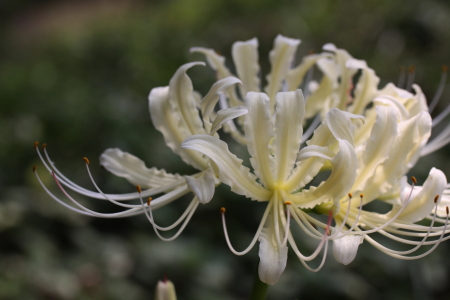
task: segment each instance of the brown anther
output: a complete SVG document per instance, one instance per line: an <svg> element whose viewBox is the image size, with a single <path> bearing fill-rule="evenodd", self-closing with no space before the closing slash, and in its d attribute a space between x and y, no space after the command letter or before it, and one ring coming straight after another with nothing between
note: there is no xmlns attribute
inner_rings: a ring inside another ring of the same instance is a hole
<svg viewBox="0 0 450 300"><path fill-rule="evenodd" d="M34 171L32 172L35 172L37 168L37 166L33 166L32 170Z"/></svg>
<svg viewBox="0 0 450 300"><path fill-rule="evenodd" d="M224 214L226 211L225 207L221 207L220 212L222 214Z"/></svg>
<svg viewBox="0 0 450 300"><path fill-rule="evenodd" d="M141 193L142 191L141 187L139 186L141 185L138 185L136 186L138 193Z"/></svg>
<svg viewBox="0 0 450 300"><path fill-rule="evenodd" d="M149 207L152 199L150 196L147 200L147 204Z"/></svg>
<svg viewBox="0 0 450 300"><path fill-rule="evenodd" d="M446 212L448 216L449 214L449 209L447 205L446 207Z"/></svg>
<svg viewBox="0 0 450 300"><path fill-rule="evenodd" d="M47 146L47 144L45 143L41 146L41 150L42 148L44 150Z"/></svg>
<svg viewBox="0 0 450 300"><path fill-rule="evenodd" d="M360 198L363 198L364 196L364 194L362 192L360 195Z"/></svg>
<svg viewBox="0 0 450 300"><path fill-rule="evenodd" d="M444 73L448 73L449 68L447 64L446 66L445 63L442 67L442 72Z"/></svg>
<svg viewBox="0 0 450 300"><path fill-rule="evenodd" d="M408 69L408 71L410 74L415 72L416 68L414 65L410 65Z"/></svg>
<svg viewBox="0 0 450 300"><path fill-rule="evenodd" d="M417 181L415 177L413 176L411 176L411 179L414 184L417 184Z"/></svg>
<svg viewBox="0 0 450 300"><path fill-rule="evenodd" d="M353 196L352 193L348 193L348 196L350 199L354 197Z"/></svg>
<svg viewBox="0 0 450 300"><path fill-rule="evenodd" d="M34 148L36 149L38 147L39 143L37 140L34 144Z"/></svg>
<svg viewBox="0 0 450 300"><path fill-rule="evenodd" d="M310 49L308 54L311 55L315 53L315 50L314 49Z"/></svg>
<svg viewBox="0 0 450 300"><path fill-rule="evenodd" d="M87 157L83 157L83 159L86 163L87 164L89 165L90 163L89 159Z"/></svg>
<svg viewBox="0 0 450 300"><path fill-rule="evenodd" d="M292 205L292 202L288 201L284 202L285 205Z"/></svg>
<svg viewBox="0 0 450 300"><path fill-rule="evenodd" d="M437 203L439 199L439 195L436 195L434 199L434 203Z"/></svg>
<svg viewBox="0 0 450 300"><path fill-rule="evenodd" d="M404 66L400 66L399 71L400 73L404 73L405 71L405 67Z"/></svg>

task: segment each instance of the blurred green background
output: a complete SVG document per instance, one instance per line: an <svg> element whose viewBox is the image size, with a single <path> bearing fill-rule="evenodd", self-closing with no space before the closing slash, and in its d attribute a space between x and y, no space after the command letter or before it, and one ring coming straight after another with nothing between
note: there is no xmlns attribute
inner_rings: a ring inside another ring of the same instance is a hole
<svg viewBox="0 0 450 300"><path fill-rule="evenodd" d="M229 231L235 248L243 249L251 239L259 223L264 206L232 194L222 185L210 205L199 207L183 235L169 244L158 239L144 216L122 219L96 219L77 215L62 207L45 194L30 169L36 164L48 186L56 193L55 184L45 173L33 148L34 141L46 142L51 156L57 165L67 176L83 186L91 188L82 157L91 159L92 171L100 186L107 192L133 192L134 188L124 180L115 177L98 166L98 157L108 147L118 147L143 159L148 165L187 175L193 171L166 147L160 134L152 126L148 111L147 96L151 88L166 85L180 64L204 58L197 54L189 54L189 48L195 46L214 48L229 59L233 41L258 37L263 75L269 71L267 56L277 33L302 40L297 56L297 62L311 50L320 51L322 45L329 42L346 49L355 57L366 60L381 78L381 86L391 81L397 82L399 66L414 64L417 68L416 80L430 99L438 85L441 65L450 61L450 3L444 0L376 1L205 0L129 1L61 1L1 0L0 8L0 299L122 299L152 299L156 282L166 274L174 283L180 300L207 300L246 299L251 289L253 273L258 261L258 246L244 257L234 256L226 246L221 227L219 209L226 202ZM293 253L289 252L288 265L278 284L270 288L268 299L449 299L450 241L440 245L432 255L418 261L403 262L386 256L365 243L361 246L355 261L348 266L339 265L329 251L327 265L317 274L306 271ZM447 148L421 160L412 173L422 182L432 166L437 166L450 176ZM196 89L205 95L215 76L209 68L197 67L189 71ZM170 224L180 215L190 199L186 198L157 211L156 216L160 224ZM111 212L116 209L99 201L77 198L98 211ZM315 248L315 242L299 233L298 245L307 254ZM450 93L447 89L438 111L447 105ZM243 156L243 151L231 146L236 154ZM380 239L391 247L403 247Z"/></svg>

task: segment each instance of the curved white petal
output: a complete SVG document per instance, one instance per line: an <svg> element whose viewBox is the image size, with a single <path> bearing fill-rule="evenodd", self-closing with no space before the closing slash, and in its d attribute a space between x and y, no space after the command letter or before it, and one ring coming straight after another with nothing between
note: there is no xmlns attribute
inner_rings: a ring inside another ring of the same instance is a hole
<svg viewBox="0 0 450 300"><path fill-rule="evenodd" d="M342 139L348 141L352 145L354 145L354 140L353 142L355 127L350 119L364 119L364 116L356 115L334 108L327 113L327 117L324 122L326 122L331 132L336 139Z"/></svg>
<svg viewBox="0 0 450 300"><path fill-rule="evenodd" d="M256 176L253 175L248 168L242 165L242 160L239 159L228 150L228 145L219 139L208 135L197 135L187 138L183 143L183 148L197 151L211 159L217 166L219 170L219 179L224 183L230 186L235 193L252 198L253 200L268 201L270 198L271 193L259 185L256 181Z"/></svg>
<svg viewBox="0 0 450 300"><path fill-rule="evenodd" d="M270 52L269 57L271 65L271 71L266 77L268 83L265 90L271 100L272 107L275 103L275 97L276 93L280 90L282 86L282 82L286 79L287 73L291 66L293 61L296 50L301 41L297 39L293 39L278 35L274 42L274 49Z"/></svg>
<svg viewBox="0 0 450 300"><path fill-rule="evenodd" d="M337 139L342 139L347 140L351 145L353 142L354 126L350 120L353 118L361 118L361 116L351 114L334 108L327 113L326 118L322 124L315 130L312 138L308 141L306 143L311 146L330 147L337 143ZM316 157L312 157L297 162L297 165L293 172L285 184L286 190L290 192L294 192L301 188L313 179L314 176L319 172L325 161L324 158L317 155Z"/></svg>
<svg viewBox="0 0 450 300"><path fill-rule="evenodd" d="M284 182L290 174L294 166L302 138L303 130L302 122L304 117L305 107L304 99L301 90L289 92L279 92L276 96L276 115L274 140L275 150L275 161L276 177L278 182Z"/></svg>
<svg viewBox="0 0 450 300"><path fill-rule="evenodd" d="M185 176L186 182L189 188L197 197L200 203L205 204L209 202L212 198L214 194L215 188L215 177L212 171L209 170L197 178L190 176Z"/></svg>
<svg viewBox="0 0 450 300"><path fill-rule="evenodd" d="M191 135L179 125L181 117L179 111L173 109L173 107L169 101L169 87L159 87L151 90L149 97L149 108L152 121L155 128L163 134L165 142L172 151L180 156L184 162L185 162L200 170L207 168L207 162L200 154L194 151L181 149L181 144L184 139Z"/></svg>
<svg viewBox="0 0 450 300"><path fill-rule="evenodd" d="M230 76L234 76L225 65L225 58L217 53L212 49L205 48L201 47L194 47L190 49L190 53L195 52L204 54L206 58L208 63L211 67L211 68L217 72L217 79L219 80ZM234 88L228 90L227 95L229 97L231 106L241 105L243 103L237 97L236 92Z"/></svg>
<svg viewBox="0 0 450 300"><path fill-rule="evenodd" d="M222 124L224 132L229 133L236 141L242 145L246 145L247 141L244 135L236 126L233 121L229 120L230 121L225 122ZM220 110L224 110L229 109L228 103L224 95L221 94L219 97L219 102ZM249 111L247 110L246 114Z"/></svg>
<svg viewBox="0 0 450 300"><path fill-rule="evenodd" d="M300 85L303 81L307 71L311 69L317 61L327 55L325 52L321 54L315 54L309 55L304 57L299 65L294 68L289 70L286 77L286 82L288 86L288 90L291 91L298 89Z"/></svg>
<svg viewBox="0 0 450 300"><path fill-rule="evenodd" d="M389 158L390 150L393 141L397 135L397 116L394 108L387 106L376 106L375 108L377 113L376 120L374 124L369 138L366 145L363 150L359 166L358 176L355 183L354 190L365 190L365 185L372 180L371 178L375 176L376 169ZM369 201L372 199L366 199Z"/></svg>
<svg viewBox="0 0 450 300"><path fill-rule="evenodd" d="M409 223L413 223L421 220L431 213L435 205L434 200L437 195L441 196L447 184L446 176L440 169L432 168L427 179L419 190L412 198L405 208L398 217L397 220ZM396 205L388 215L388 218L395 215L402 205ZM406 191L407 194L409 189L407 186Z"/></svg>
<svg viewBox="0 0 450 300"><path fill-rule="evenodd" d="M201 101L200 106L202 113L204 119L209 120L208 118L211 114L213 112L214 108L217 103L219 99L219 93L224 93L228 88L234 84L241 83L241 80L235 77L230 76L222 79L213 84L213 85L209 91Z"/></svg>
<svg viewBox="0 0 450 300"><path fill-rule="evenodd" d="M201 121L193 93L193 89L192 82L186 72L190 68L197 65L205 65L205 62L192 62L180 66L171 79L169 85L169 100L171 103L172 107L175 111L179 111L180 119L179 126L189 134L187 135L202 134L206 133L203 127L202 121Z"/></svg>
<svg viewBox="0 0 450 300"><path fill-rule="evenodd" d="M262 183L269 189L273 186L274 176L272 150L271 141L274 135L270 109L270 101L266 94L262 93L248 92L245 103L248 110L248 112L245 117L244 127L248 150L251 157L250 160L256 175L260 178Z"/></svg>
<svg viewBox="0 0 450 300"><path fill-rule="evenodd" d="M110 148L103 152L100 157L100 164L107 170L117 176L127 179L132 185L139 185L143 188L147 188L160 187L171 184L184 178L178 174L172 174L168 173L163 169L151 168L147 168L144 162L135 156L116 148Z"/></svg>
<svg viewBox="0 0 450 300"><path fill-rule="evenodd" d="M380 80L373 70L368 67L365 61L361 61L354 59L347 61L346 67L356 69L362 69L362 73L356 85L354 92L354 99L352 104L348 108L349 111L356 114L362 114L365 108L375 96L377 92L377 88Z"/></svg>
<svg viewBox="0 0 450 300"><path fill-rule="evenodd" d="M398 123L397 130L397 136L393 139L388 156L384 163L377 168L375 173L370 182L367 182L364 192L365 196L365 200L369 201L400 187L400 180L405 173L412 167L412 162L417 158L418 154L428 139L431 131L431 116L426 112L422 112L408 120Z"/></svg>
<svg viewBox="0 0 450 300"><path fill-rule="evenodd" d="M248 113L248 109L244 106L235 106L235 107L224 109L217 112L216 118L215 118L211 127L210 135L213 135L216 131L220 129L223 124L238 117L242 116Z"/></svg>
<svg viewBox="0 0 450 300"><path fill-rule="evenodd" d="M206 58L208 63L213 70L217 71L217 76L219 80L233 75L225 65L225 59L224 57L220 55L212 49L205 48L201 47L194 47L190 49L190 53L196 52L204 54Z"/></svg>
<svg viewBox="0 0 450 300"><path fill-rule="evenodd" d="M340 263L347 265L353 261L356 256L359 245L363 242L363 235L345 235L347 236L333 240L333 254L336 260Z"/></svg>
<svg viewBox="0 0 450 300"><path fill-rule="evenodd" d="M318 187L312 187L308 190L304 190L299 193L293 194L291 199L293 200L295 204L302 208L311 208L323 202L330 200L334 201L336 206L339 207L339 200L349 192L354 183L356 177L357 163L356 153L352 145L347 140L339 140L339 146L340 150L331 161L332 171L328 179L320 184Z"/></svg>
<svg viewBox="0 0 450 300"><path fill-rule="evenodd" d="M260 84L259 73L260 71L258 53L258 40L255 38L243 42L239 41L234 43L232 47L232 55L234 63L238 77L242 80L242 86L240 86L241 96L244 98L248 92L252 91L255 92L260 92Z"/></svg>
<svg viewBox="0 0 450 300"><path fill-rule="evenodd" d="M313 146L309 146L302 148L297 157L298 161L302 161L312 157L316 157L321 158L327 160L331 160L335 155L336 154L327 147L323 147L315 145L311 145Z"/></svg>
<svg viewBox="0 0 450 300"><path fill-rule="evenodd" d="M273 218L269 215L267 226L261 232L259 238L260 245L259 246L259 256L260 260L258 270L259 277L261 281L267 284L273 285L277 283L286 266L287 258L288 246L278 244L274 230L275 230L273 225L271 221Z"/></svg>

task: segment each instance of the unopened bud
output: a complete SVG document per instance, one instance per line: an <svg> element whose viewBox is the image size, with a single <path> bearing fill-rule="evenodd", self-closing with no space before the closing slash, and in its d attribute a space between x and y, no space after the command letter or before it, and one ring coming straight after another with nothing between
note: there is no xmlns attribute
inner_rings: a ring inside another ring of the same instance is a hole
<svg viewBox="0 0 450 300"><path fill-rule="evenodd" d="M155 300L175 300L177 299L174 285L173 284L170 280L165 280L163 281L158 281L155 294Z"/></svg>

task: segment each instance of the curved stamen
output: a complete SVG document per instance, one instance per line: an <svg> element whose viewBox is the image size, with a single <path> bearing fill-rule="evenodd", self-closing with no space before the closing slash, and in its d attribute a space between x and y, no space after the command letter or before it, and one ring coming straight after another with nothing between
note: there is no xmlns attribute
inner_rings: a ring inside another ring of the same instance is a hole
<svg viewBox="0 0 450 300"><path fill-rule="evenodd" d="M399 88L403 88L406 79L405 68L406 67L402 66L399 69L399 77L397 87Z"/></svg>
<svg viewBox="0 0 450 300"><path fill-rule="evenodd" d="M283 240L282 247L286 246L288 237L290 230L290 218L291 220L290 214L290 210L286 207L286 215L287 215L286 219L285 232ZM283 204L287 205L285 206L291 205L293 204L289 201L287 201Z"/></svg>
<svg viewBox="0 0 450 300"><path fill-rule="evenodd" d="M347 230L344 234L340 235L339 234L342 228L342 226L337 232L335 237L334 234L331 237L330 235L330 239L336 239L344 237L351 233L354 229L358 223L362 210L363 203L363 199L364 195L362 194L360 194L360 204L356 218L349 230ZM342 224L346 224L347 218L349 214L349 211L347 211L346 216L342 222ZM350 206L350 202L349 203L349 208ZM349 196L350 197L351 193Z"/></svg>
<svg viewBox="0 0 450 300"><path fill-rule="evenodd" d="M289 236L289 241L292 248L305 268L306 268L310 271L315 272L319 271L323 266L325 262L326 258L326 255L328 247L328 243L329 239L328 240L329 229L332 219L332 212L330 211L328 219L327 226L325 229L322 239L320 243L314 252L314 253L307 257L301 254L291 234ZM320 252L324 244L325 244L325 248L323 253L323 257L320 265L315 269L313 269L307 265L305 261L309 261L315 258Z"/></svg>
<svg viewBox="0 0 450 300"><path fill-rule="evenodd" d="M443 237L446 231L447 225L448 225L449 213L448 207L447 206L447 211L446 222L443 230L439 239L432 242L435 242L433 247L431 248L426 252L420 255L414 256L405 256L393 253L390 252L393 250L389 251L385 251L384 247L380 245L370 237L366 236L365 237L368 241L370 243L378 249L382 251L388 255L398 259L409 260L419 259L424 257L426 256L435 250L440 243L445 240Z"/></svg>
<svg viewBox="0 0 450 300"><path fill-rule="evenodd" d="M448 72L448 67L447 65L443 65L442 67L442 71L440 81L438 87L434 96L428 108L430 114L432 113L440 99L444 90L446 84Z"/></svg>
<svg viewBox="0 0 450 300"><path fill-rule="evenodd" d="M411 89L414 82L416 67L413 65L411 65L408 69L408 75L407 79L406 90L409 92L411 92Z"/></svg>
<svg viewBox="0 0 450 300"><path fill-rule="evenodd" d="M43 144L42 148L46 157L47 161L46 161L39 150L38 143L36 141L34 146L41 161L45 167L50 173L54 172L60 183L70 189L78 193L91 198L103 200L107 200L101 193L97 193L90 190L84 188L78 185L69 179L65 176L59 171L51 160L48 154L46 144ZM147 197L166 192L173 189L177 187L181 184L185 183L185 179L180 179L180 180L162 187L147 189L142 194L143 197ZM117 201L138 199L138 193L126 193L124 194L106 194L109 198ZM194 177L202 174L200 173L193 175Z"/></svg>
<svg viewBox="0 0 450 300"><path fill-rule="evenodd" d="M168 238L163 237L159 232L157 227L158 227L154 221L154 219L152 213L152 207L149 208L147 213L147 210L142 199L142 195L139 198L141 202L142 208L148 220L151 224L153 228L155 233L161 240L166 241L171 241L177 238L183 231L187 225L194 213L199 203L199 202L196 196L191 202L195 202L194 206L190 209L188 214L179 230L175 233L172 237ZM167 228L170 228L169 230L173 228L179 223L178 220L175 223L168 227ZM152 203L151 202L151 198L149 198L147 202L147 206ZM140 187L141 186L137 186L138 188L138 193L141 194ZM165 228L161 230L166 230L166 228L162 227L163 228ZM189 205L188 208L190 207Z"/></svg>
<svg viewBox="0 0 450 300"><path fill-rule="evenodd" d="M253 239L247 248L240 252L235 250L230 241L229 238L226 225L225 215L225 211L226 211L224 207L221 208L222 222L225 238L228 246L232 253L236 255L244 255L250 251L253 247L257 241L262 230L266 220L272 208L273 204L271 200L268 204L261 221Z"/></svg>
<svg viewBox="0 0 450 300"><path fill-rule="evenodd" d="M321 119L320 113L319 115L318 113L308 128L304 133L302 137L301 143L303 143L309 139L313 133L315 129L319 126Z"/></svg>

